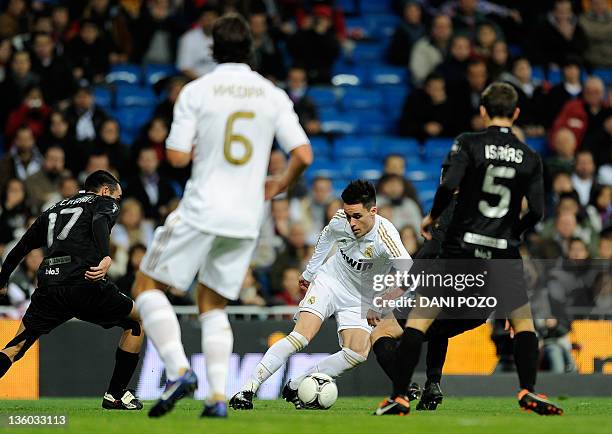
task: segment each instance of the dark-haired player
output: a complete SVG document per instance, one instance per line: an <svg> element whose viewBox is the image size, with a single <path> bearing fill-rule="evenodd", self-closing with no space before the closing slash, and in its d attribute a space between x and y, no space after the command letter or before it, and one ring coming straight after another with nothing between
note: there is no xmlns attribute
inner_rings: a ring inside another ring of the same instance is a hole
<svg viewBox="0 0 612 434"><path fill-rule="evenodd" d="M138 362L143 336L133 301L105 278L112 261L110 257L110 232L119 213L118 201L121 197L122 191L118 180L108 172L96 171L85 180L85 190L70 198L60 201L39 216L8 255L0 272L0 293L5 296L7 283L11 274L23 258L33 249L46 248L46 254L37 274L38 287L34 293L16 335L0 353L0 378L6 373L13 363L20 359L41 335L45 334L74 317L107 328L118 326L124 328L116 353L116 364L107 392L103 398L102 407L108 409L139 410L144 406L127 387Z"/></svg>
<svg viewBox="0 0 612 434"><path fill-rule="evenodd" d="M264 201L287 189L312 161L312 150L287 94L249 67L252 39L248 24L237 14L228 14L218 19L213 26L213 56L218 64L213 71L187 84L179 94L174 110L174 119L166 144L168 161L173 166L184 167L193 159L192 174L177 210L168 216L163 227L157 229L151 246L143 259L132 290L145 331L164 363L168 384L157 403L149 411L150 417L159 417L171 410L179 399L196 388L197 379L187 359L181 340L181 330L173 309L163 291L169 286L188 290L196 276L198 281L198 305L202 330L202 346L209 389L202 417L227 417L226 387L234 336L225 309L228 301L237 299L255 248L264 208ZM275 137L283 150L291 154L287 170L280 178L265 181L273 141Z"/></svg>
<svg viewBox="0 0 612 434"><path fill-rule="evenodd" d="M482 132L462 134L457 138L448 170L436 193L431 212L423 221L422 230L425 239L431 239L431 229L458 189L457 202L443 243L441 256L448 264L457 259L505 259L503 269L488 268L488 289L503 295L501 302L514 330L514 356L521 390L518 395L519 405L523 408L541 414L561 414L562 410L542 396L534 393L537 370L538 343L526 291L521 259L518 249L520 235L540 220L544 206L542 166L539 155L515 137L511 130L514 120L518 117L517 94L513 87L504 83L492 83L482 94L480 112L488 128ZM429 328L441 310L421 307L419 299L428 293L417 294L417 305L410 313L397 350L397 362L392 396L380 405L377 414L406 414L410 408L405 405L409 385L420 356L422 344ZM529 212L520 218L522 197L528 200Z"/></svg>
<svg viewBox="0 0 612 434"><path fill-rule="evenodd" d="M363 312L364 301L370 298L362 292L366 288L373 288L365 281L375 275L388 273L392 265L399 270L404 266L407 270L412 260L401 242L399 234L391 222L377 214L375 187L367 181L357 180L351 182L342 193L343 209L339 210L320 234L313 255L300 280L300 287L307 292L299 305L296 325L291 333L270 347L243 388L231 399L230 404L234 409L252 409L254 396L262 383L281 367L292 354L305 348L318 332L323 322L333 314L336 320L339 337L342 344L341 350L327 357L312 367L302 376L291 379L283 389L282 396L300 409L302 404L297 396L297 388L304 376L314 372L324 373L334 378L366 361L370 346L369 339L372 328ZM325 261L334 244L337 248L335 254Z"/></svg>

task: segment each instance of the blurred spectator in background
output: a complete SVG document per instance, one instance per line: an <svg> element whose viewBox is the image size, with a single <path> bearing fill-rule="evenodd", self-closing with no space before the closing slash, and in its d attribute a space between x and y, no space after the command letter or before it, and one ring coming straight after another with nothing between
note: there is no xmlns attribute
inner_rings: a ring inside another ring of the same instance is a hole
<svg viewBox="0 0 612 434"><path fill-rule="evenodd" d="M298 223L293 223L290 227L286 244L284 249L277 257L270 269L270 280L272 292L276 294L283 290L282 281L283 271L288 268L295 268L299 270L304 270L306 263L310 258L311 250L306 241L306 232L302 224Z"/></svg>
<svg viewBox="0 0 612 434"><path fill-rule="evenodd" d="M509 52L507 43L502 40L498 40L493 44L490 57L487 61L487 71L491 81L499 80L501 75L509 70Z"/></svg>
<svg viewBox="0 0 612 434"><path fill-rule="evenodd" d="M608 227L608 228L601 232L598 248L598 259L612 260L612 228Z"/></svg>
<svg viewBox="0 0 612 434"><path fill-rule="evenodd" d="M581 62L576 56L569 56L563 61L562 68L562 81L552 87L546 96L539 110L543 124L546 128L550 128L554 121L565 104L569 101L581 96L582 92L581 71Z"/></svg>
<svg viewBox="0 0 612 434"><path fill-rule="evenodd" d="M389 46L387 52L387 60L391 63L400 66L408 66L412 49L416 41L425 35L426 29L423 20L423 13L421 3L415 0L409 0L404 2L402 19L395 29Z"/></svg>
<svg viewBox="0 0 612 434"><path fill-rule="evenodd" d="M599 175L602 176L601 170L604 169L609 173L612 162L612 109L609 105L602 116L603 120L603 124L601 128L591 128L587 130L582 145L582 149L591 151L596 164L599 167L600 171ZM607 176L606 180L601 180L602 183L612 184L612 180Z"/></svg>
<svg viewBox="0 0 612 434"><path fill-rule="evenodd" d="M93 21L89 19L81 20L79 34L67 44L66 49L72 61L72 70L74 78L77 80L85 79L90 84L103 82L105 76L109 69L110 61L111 48L108 42L101 34L98 25Z"/></svg>
<svg viewBox="0 0 612 434"><path fill-rule="evenodd" d="M304 296L299 284L301 273L299 269L290 267L283 270L282 283L281 281L282 290L275 298L278 303L279 304L291 306L297 306Z"/></svg>
<svg viewBox="0 0 612 434"><path fill-rule="evenodd" d="M32 87L38 85L39 81L39 77L32 70L30 56L27 51L18 51L13 54L11 62L11 67L8 75L0 86L0 95L3 95L0 99L0 120L3 126L9 113L21 104L25 96L27 90Z"/></svg>
<svg viewBox="0 0 612 434"><path fill-rule="evenodd" d="M111 51L109 58L111 63L127 62L130 53L132 49L132 33L129 28L130 23L126 15L121 8L109 0L91 0L85 8L82 16L96 23Z"/></svg>
<svg viewBox="0 0 612 434"><path fill-rule="evenodd" d="M161 162L165 161L165 141L169 133L169 126L163 118L155 117L142 128L140 136L132 146L132 157L134 162L136 162L138 158L141 149L146 148L151 148L155 150L158 160Z"/></svg>
<svg viewBox="0 0 612 434"><path fill-rule="evenodd" d="M61 3L57 3L52 6L51 15L52 22L53 28L53 36L59 48L63 49L65 44L68 39L68 35L70 20L69 10L67 6Z"/></svg>
<svg viewBox="0 0 612 434"><path fill-rule="evenodd" d="M129 256L129 250L131 246L137 243L142 244L148 247L153 239L154 226L151 222L144 219L143 208L140 202L133 198L128 198L122 201L120 214L117 223L113 228L111 234L111 246L114 250L113 261L109 274L114 277L122 276L126 273Z"/></svg>
<svg viewBox="0 0 612 434"><path fill-rule="evenodd" d="M313 8L313 15L312 19L304 20L304 24L288 41L288 49L295 63L304 67L307 72L309 82L319 84L328 84L331 79L331 71L333 64L340 54L340 45L332 26L332 9L326 6L318 5Z"/></svg>
<svg viewBox="0 0 612 434"><path fill-rule="evenodd" d="M162 118L166 121L167 125L171 125L173 120L173 111L175 103L181 90L188 81L186 77L182 76L176 76L165 80L165 89L167 93L166 97L156 106L153 117L156 118Z"/></svg>
<svg viewBox="0 0 612 434"><path fill-rule="evenodd" d="M561 257L567 257L569 250L569 244L572 238L576 237L578 228L576 214L567 211L566 213L558 214L554 217L554 225L551 231L542 233L543 241L541 244L541 250L537 256L546 259L555 259Z"/></svg>
<svg viewBox="0 0 612 434"><path fill-rule="evenodd" d="M29 23L27 12L27 4L25 0L9 0L6 9L2 15L0 15L0 37L5 38L11 38L20 34L27 32Z"/></svg>
<svg viewBox="0 0 612 434"><path fill-rule="evenodd" d="M466 78L466 72L471 54L471 41L467 36L459 34L454 36L451 41L449 55L436 69L445 79L447 84L451 87L462 81Z"/></svg>
<svg viewBox="0 0 612 434"><path fill-rule="evenodd" d="M480 0L452 0L446 2L442 8L442 12L453 17L453 24L456 29L475 34L478 25L487 21L487 16L494 16L512 19L515 23L520 23L522 19L518 10L509 8L490 1Z"/></svg>
<svg viewBox="0 0 612 434"><path fill-rule="evenodd" d="M402 243L410 255L413 257L420 248L421 244L419 240L419 236L414 227L409 225L404 227L400 231L400 235Z"/></svg>
<svg viewBox="0 0 612 434"><path fill-rule="evenodd" d="M466 80L459 84L452 91L451 96L455 109L456 116L455 117L460 131L481 130L484 128L484 122L479 113L480 101L480 96L488 82L487 69L485 63L481 61L472 61L468 64Z"/></svg>
<svg viewBox="0 0 612 434"><path fill-rule="evenodd" d="M3 256L4 246L17 238L25 230L28 217L30 213L27 204L26 190L23 181L12 177L5 185L0 194L0 256Z"/></svg>
<svg viewBox="0 0 612 434"><path fill-rule="evenodd" d="M321 133L321 126L316 105L308 96L308 86L306 72L304 68L298 67L292 67L287 74L287 92L294 105L294 109L299 118L300 122L307 134L312 135Z"/></svg>
<svg viewBox="0 0 612 434"><path fill-rule="evenodd" d="M70 198L78 193L80 189L80 186L77 180L72 176L67 175L60 177L58 185L58 191L51 195L49 200L43 205L41 211L43 212L50 208L53 205L61 200Z"/></svg>
<svg viewBox="0 0 612 434"><path fill-rule="evenodd" d="M171 9L170 0L154 0L142 5L140 15L134 24L133 37L134 41L133 53L132 57L134 62L139 63L166 64L175 64L177 45L180 34L180 28L177 20L171 13ZM201 51L202 47L197 50Z"/></svg>
<svg viewBox="0 0 612 434"><path fill-rule="evenodd" d="M259 288L260 285L253 275L253 271L252 267L249 267L242 285L241 290L239 296L239 300L242 305L265 306L266 302L260 293Z"/></svg>
<svg viewBox="0 0 612 434"><path fill-rule="evenodd" d="M32 42L33 53L32 64L32 69L41 79L40 84L43 91L44 98L47 103L51 105L61 102L68 103L68 100L73 90L73 83L70 78L72 73L67 59L57 54L55 42L50 34L46 33L38 33L33 35Z"/></svg>
<svg viewBox="0 0 612 434"><path fill-rule="evenodd" d="M9 72L10 66L10 62L13 52L13 48L10 39L0 38L0 85L7 77Z"/></svg>
<svg viewBox="0 0 612 434"><path fill-rule="evenodd" d="M110 166L122 175L126 175L126 163L128 162L129 158L127 147L120 141L120 127L118 122L114 119L108 118L102 122L95 145L96 152L108 154Z"/></svg>
<svg viewBox="0 0 612 434"><path fill-rule="evenodd" d="M42 165L42 157L35 144L35 140L32 131L26 126L22 126L16 132L12 147L8 153L0 160L0 191L4 189L7 181L11 178L17 178L23 181L29 176L39 171Z"/></svg>
<svg viewBox="0 0 612 434"><path fill-rule="evenodd" d="M413 82L418 85L422 83L425 79L444 59L450 46L450 41L453 30L450 18L446 15L438 15L432 19L430 34L419 39L414 45L410 57L409 67Z"/></svg>
<svg viewBox="0 0 612 434"><path fill-rule="evenodd" d="M553 125L550 134L553 135L557 129L564 127L571 129L576 136L579 148L585 138L588 134L595 134L603 129L604 122L610 115L610 111L605 102L605 89L603 81L597 77L591 77L586 80L584 87L583 94L581 98L568 101L562 108Z"/></svg>
<svg viewBox="0 0 612 434"><path fill-rule="evenodd" d="M277 198L271 201L271 213L273 224L273 233L277 240L273 245L277 254L281 249L285 241L289 236L289 232L291 224L290 211L290 205L289 200L285 197Z"/></svg>
<svg viewBox="0 0 612 434"><path fill-rule="evenodd" d="M612 187L608 185L597 185L592 188L591 195L591 199L589 207L599 220L599 230L612 226Z"/></svg>
<svg viewBox="0 0 612 434"><path fill-rule="evenodd" d="M52 146L46 150L41 169L37 172L29 176L25 181L26 190L28 199L28 204L35 214L41 213L41 207L53 197L58 190L60 177L67 175L64 165L65 163L65 154L63 149L57 146Z"/></svg>
<svg viewBox="0 0 612 434"><path fill-rule="evenodd" d="M540 61L545 65L561 65L564 58L569 55L573 55L582 59L588 43L585 33L572 9L572 4L570 0L556 0L552 9L542 25L537 26L536 30L532 36L540 45Z"/></svg>
<svg viewBox="0 0 612 434"><path fill-rule="evenodd" d="M51 112L51 108L46 104L40 87L33 86L26 90L22 104L10 113L6 123L5 133L8 140L12 140L15 133L19 127L26 126L31 130L36 140L43 134L49 116Z"/></svg>
<svg viewBox="0 0 612 434"><path fill-rule="evenodd" d="M49 117L49 121L45 131L38 143L40 152L45 152L50 146L58 146L62 148L66 154L70 156L65 163L66 167L74 174L78 174L83 169L87 155L84 155L88 147L79 147L76 142L64 113L59 111L53 111Z"/></svg>
<svg viewBox="0 0 612 434"><path fill-rule="evenodd" d="M541 121L538 106L543 98L543 92L540 81L533 78L531 64L526 57L520 57L514 60L511 73L502 74L501 79L513 85L518 94L518 107L520 107L520 113L516 123L524 129L526 135L531 137L536 136L542 136L546 133Z"/></svg>
<svg viewBox="0 0 612 434"><path fill-rule="evenodd" d="M576 139L572 131L567 128L560 128L552 138L552 146L554 151L554 155L545 160L545 166L546 180L548 185L550 184L557 173L562 172L570 173L573 171L574 163L574 157L576 149Z"/></svg>
<svg viewBox="0 0 612 434"><path fill-rule="evenodd" d="M397 175L384 175L379 182L379 206L390 205L392 212L392 223L397 227L401 228L408 225L412 227L417 231L420 231L420 223L423 217L419 206L413 199L405 197L404 186L404 181L402 177Z"/></svg>
<svg viewBox="0 0 612 434"><path fill-rule="evenodd" d="M104 111L95 103L95 98L90 87L84 86L76 90L72 102L66 110L65 115L70 127L70 134L79 142L92 141L96 139L96 135L100 128L103 122L108 117Z"/></svg>
<svg viewBox="0 0 612 434"><path fill-rule="evenodd" d="M484 22L478 26L476 33L476 38L474 48L474 54L483 61L488 62L492 57L495 44L500 38L498 34L498 30L491 22Z"/></svg>
<svg viewBox="0 0 612 434"><path fill-rule="evenodd" d="M576 156L574 172L572 175L572 183L574 188L577 192L582 206L586 206L589 202L591 195L591 190L595 183L595 165L591 152L586 150L581 150L575 154Z"/></svg>
<svg viewBox="0 0 612 434"><path fill-rule="evenodd" d="M83 184L88 176L94 172L98 170L104 170L111 171L109 159L107 154L96 150L94 150L88 157L84 170L79 173L78 178L79 182Z"/></svg>
<svg viewBox="0 0 612 434"><path fill-rule="evenodd" d="M262 12L249 15L249 22L253 40L253 51L251 65L253 69L265 77L270 79L275 82L283 79L285 75L285 71L282 54L276 42L271 36L268 31L268 23L266 14Z"/></svg>
<svg viewBox="0 0 612 434"><path fill-rule="evenodd" d="M579 23L584 31L588 43L588 47L584 56L589 65L593 67L612 67L612 13L610 9L610 3L606 0L591 0L591 9L580 16Z"/></svg>
<svg viewBox="0 0 612 434"><path fill-rule="evenodd" d="M571 171L566 172L564 171L560 171L551 177L550 188L547 189L548 195L546 205L546 216L549 217L553 216L556 208L559 202L560 195L563 193L574 192L573 186L571 180Z"/></svg>
<svg viewBox="0 0 612 434"><path fill-rule="evenodd" d="M29 301L37 287L37 272L44 258L44 254L42 249L34 249L29 252L10 278L7 287L7 296L1 304L12 306L15 310L10 312L8 316L14 319L20 319L29 305Z"/></svg>
<svg viewBox="0 0 612 434"><path fill-rule="evenodd" d="M300 222L306 232L306 239L308 243L314 244L324 226L328 223L325 219L327 206L334 199L331 179L323 177L318 177L313 180L311 189L308 195L300 199L295 198L291 200L290 209L290 217L292 222Z"/></svg>
<svg viewBox="0 0 612 434"><path fill-rule="evenodd" d="M406 178L406 160L402 155L396 154L390 154L384 157L383 175L391 174L401 176L404 180L404 189L406 197L413 199L417 203L419 202L418 193L413 183ZM380 185L378 185L376 190L380 190Z"/></svg>
<svg viewBox="0 0 612 434"><path fill-rule="evenodd" d="M144 211L144 216L157 222L164 220L168 213L168 203L177 196L169 179L160 174L158 170L159 166L159 162L156 150L152 148L141 148L139 152L137 163L138 167L138 174L128 180L126 191L126 197L132 197L138 200L143 207Z"/></svg>
<svg viewBox="0 0 612 434"><path fill-rule="evenodd" d="M125 273L116 281L116 283L120 291L130 297L131 297L131 290L135 277L136 272L139 270L140 264L145 254L147 249L145 245L141 243L133 243L129 249L128 256L128 260Z"/></svg>
<svg viewBox="0 0 612 434"><path fill-rule="evenodd" d="M418 89L407 96L399 123L399 130L402 135L414 137L422 141L431 137L449 137L455 135L457 131L455 126L457 114L453 111L453 107L447 96L445 80L441 74L431 73L426 79L422 89Z"/></svg>
<svg viewBox="0 0 612 434"><path fill-rule="evenodd" d="M181 35L178 45L176 68L191 80L199 77L212 70L216 64L212 56L212 31L213 25L218 16L217 8L208 4L203 6L199 12L199 18L194 28Z"/></svg>

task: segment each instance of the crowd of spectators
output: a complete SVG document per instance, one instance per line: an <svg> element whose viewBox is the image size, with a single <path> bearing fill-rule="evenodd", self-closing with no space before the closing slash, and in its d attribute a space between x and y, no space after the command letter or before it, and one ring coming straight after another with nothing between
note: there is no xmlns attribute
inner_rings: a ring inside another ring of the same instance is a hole
<svg viewBox="0 0 612 434"><path fill-rule="evenodd" d="M334 0L0 0L0 156L0 257L8 252L36 216L57 201L76 194L86 176L99 168L117 173L125 190L120 218L112 233L113 265L109 274L127 294L155 228L175 209L190 171L173 169L166 162L164 145L172 120L173 105L183 85L213 69L211 29L216 18L230 10L244 14L252 28L254 45L251 67L285 88L308 135L322 134L319 109L308 93L309 86L330 85L334 63L368 40L359 31L347 31L346 15ZM591 286L582 292L562 286L570 281L584 284L585 280L566 276L585 272L571 261L612 260L612 93L601 78L590 74L599 68L612 68L612 8L607 0L573 1L393 0L399 23L387 41L386 62L406 68L412 91L407 94L396 132L421 141L434 137L452 137L461 132L483 129L484 125L478 114L480 92L493 80L505 80L519 92L521 113L517 123L521 137L546 137L550 147L543 156L547 195L547 217L527 237L526 256L560 261L542 284L551 321L542 325L552 339L567 335L564 313L551 309L560 300L571 306L611 309L612 285L591 279ZM328 177L318 177L308 183L303 181L268 205L257 249L238 303L253 305L297 304L303 295L297 282L322 228L342 205L338 198L338 189ZM161 95L151 118L131 143L123 143L120 119L96 103L93 87L103 85L112 66L128 62L138 64L174 64L178 74L165 78L154 89ZM401 155L388 155L378 184L379 213L394 222L408 251L415 254L423 241L418 231L424 212L416 187L407 179L407 161ZM33 251L12 278L6 303L15 306L15 315L22 311L36 285L34 272L44 252ZM275 149L271 155L269 173L279 174L286 168L286 155ZM176 304L191 304L190 295L175 290L169 295ZM562 359L551 349L551 363L558 367ZM561 76L557 82L547 79L555 74ZM545 73L535 77L534 66Z"/></svg>

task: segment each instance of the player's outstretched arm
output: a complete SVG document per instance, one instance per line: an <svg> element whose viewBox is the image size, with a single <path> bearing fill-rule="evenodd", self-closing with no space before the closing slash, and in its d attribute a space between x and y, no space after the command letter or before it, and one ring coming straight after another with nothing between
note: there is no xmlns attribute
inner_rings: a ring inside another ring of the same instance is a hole
<svg viewBox="0 0 612 434"><path fill-rule="evenodd" d="M313 157L312 149L310 144L304 144L295 148L291 151L287 169L285 173L278 179L272 179L267 181L265 195L266 200L269 200L278 194L286 191L289 186L295 182L308 166L312 165Z"/></svg>
<svg viewBox="0 0 612 434"><path fill-rule="evenodd" d="M331 226L340 217L334 217L330 223L322 230L317 241L312 257L307 265L305 270L302 275L300 281L300 286L306 286L306 288L316 275L319 269L323 264L335 242Z"/></svg>
<svg viewBox="0 0 612 434"><path fill-rule="evenodd" d="M40 218L34 222L11 251L8 254L0 272L0 296L4 296L6 294L8 281L12 273L27 254L32 250L43 246L44 242L44 237L40 236L41 228Z"/></svg>

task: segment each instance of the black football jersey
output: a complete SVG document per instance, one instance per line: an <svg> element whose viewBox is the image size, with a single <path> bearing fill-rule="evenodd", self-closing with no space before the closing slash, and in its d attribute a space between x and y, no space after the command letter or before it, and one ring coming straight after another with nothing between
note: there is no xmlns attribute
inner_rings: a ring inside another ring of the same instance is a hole
<svg viewBox="0 0 612 434"><path fill-rule="evenodd" d="M445 178L449 180L452 186L454 181L459 190L447 233L447 239L452 238L456 240L463 239L466 232L484 236L518 242L522 228L520 222L520 215L523 197L527 198L530 209L535 210L541 215L544 205L544 190L541 158L536 152L517 138L509 128L493 126L481 132L461 134L454 144Z"/></svg>
<svg viewBox="0 0 612 434"><path fill-rule="evenodd" d="M104 219L110 231L117 219L119 212L119 206L113 198L106 196L101 196L91 193L80 193L72 197L58 202L39 216L31 229L35 231L35 235L38 245L44 247L47 253L38 271L38 278L39 286L60 285L68 285L86 283L84 274L91 266L97 266L103 257L100 247L96 243L92 228L95 220Z"/></svg>

